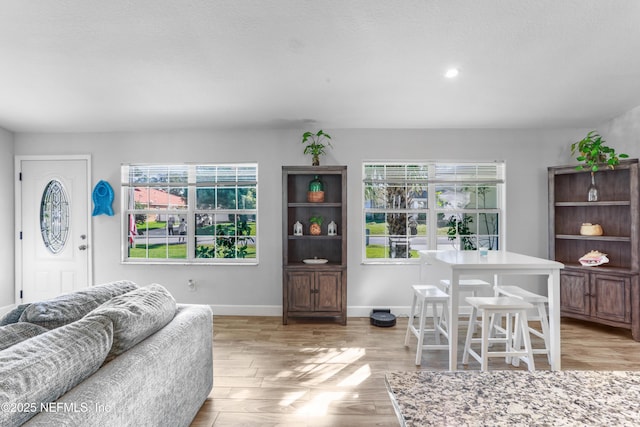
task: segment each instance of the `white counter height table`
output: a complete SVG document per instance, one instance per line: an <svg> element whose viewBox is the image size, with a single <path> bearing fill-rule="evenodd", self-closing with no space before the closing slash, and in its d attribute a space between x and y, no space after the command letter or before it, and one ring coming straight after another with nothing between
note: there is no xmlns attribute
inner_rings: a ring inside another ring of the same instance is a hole
<svg viewBox="0 0 640 427"><path fill-rule="evenodd" d="M547 276L549 313L551 370L561 370L560 325L560 269L565 266L561 263L546 259L505 251L489 251L487 255L483 256L477 251L458 251L454 250L438 251L426 251L420 251L421 261L426 264L439 264L448 268L450 274L449 278L451 285L450 290L451 300L449 318L450 323L449 338L449 371L457 370L459 291L458 284L460 279L469 276L476 278L480 276L493 275L498 282L503 275L542 275Z"/></svg>

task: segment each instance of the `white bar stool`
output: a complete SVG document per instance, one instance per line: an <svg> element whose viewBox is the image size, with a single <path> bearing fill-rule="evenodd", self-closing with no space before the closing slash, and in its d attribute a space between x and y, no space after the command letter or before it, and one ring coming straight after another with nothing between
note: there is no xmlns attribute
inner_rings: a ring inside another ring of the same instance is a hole
<svg viewBox="0 0 640 427"><path fill-rule="evenodd" d="M509 285L503 286L496 286L494 289L497 296L503 296L519 298L533 305L537 310L537 315L529 316L528 318L529 322L536 321L540 322L541 331L533 327L529 324L529 332L534 335L542 339L544 344L544 348L532 348L533 354L546 354L549 364L551 361L549 347L549 329L548 316L545 304L549 301L547 297L533 293L517 286ZM504 333L503 329L496 325L494 328ZM515 341L514 346L520 346L520 341ZM518 366L518 359L515 359L514 366ZM516 339L521 338L516 333Z"/></svg>
<svg viewBox="0 0 640 427"><path fill-rule="evenodd" d="M468 365L469 355L481 363L481 371L488 371L488 357L505 357L508 361L518 357L527 363L529 371L534 371L535 369L527 319L527 310L532 309L533 305L518 298L508 297L467 297L465 301L471 305L472 311L469 321L462 363ZM505 330L506 337L491 337L492 333L490 319L495 315L505 315L507 322ZM482 325L481 338L472 338L479 311L482 315ZM515 341L512 335L512 330L519 330L524 342L524 350L515 345ZM489 351L489 343L503 343L505 347L504 351ZM481 353L479 354L471 348L471 344L481 342ZM515 317L515 325L511 327L512 317Z"/></svg>
<svg viewBox="0 0 640 427"><path fill-rule="evenodd" d="M445 326L449 323L447 321L449 310L449 295L436 286L432 285L412 285L413 293L413 297L412 304L406 331L404 345L408 347L410 334L413 334L417 339L416 360L415 365L421 365L422 350L443 349L449 350L448 344L440 344L440 335L448 340L448 333ZM430 304L432 309L433 328L426 329L427 308ZM424 344L426 333L434 333L435 344ZM414 321L419 315L419 325L417 328ZM419 305L419 314L417 313Z"/></svg>

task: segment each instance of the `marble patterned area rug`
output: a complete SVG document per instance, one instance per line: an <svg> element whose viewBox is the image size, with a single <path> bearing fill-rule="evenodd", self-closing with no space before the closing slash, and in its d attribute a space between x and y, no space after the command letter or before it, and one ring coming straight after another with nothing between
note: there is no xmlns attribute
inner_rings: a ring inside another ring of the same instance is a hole
<svg viewBox="0 0 640 427"><path fill-rule="evenodd" d="M439 372L430 371L394 372L386 374L386 384L401 424L410 427L427 426L640 426L640 372L616 371L511 371L475 371Z"/></svg>

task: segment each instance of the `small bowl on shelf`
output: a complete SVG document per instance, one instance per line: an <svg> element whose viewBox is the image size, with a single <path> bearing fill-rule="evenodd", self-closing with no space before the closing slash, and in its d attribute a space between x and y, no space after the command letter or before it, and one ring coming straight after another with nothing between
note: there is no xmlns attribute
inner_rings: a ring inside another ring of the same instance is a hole
<svg viewBox="0 0 640 427"><path fill-rule="evenodd" d="M315 257L311 259L303 259L303 263L308 264L324 264L328 262L328 259L319 258L315 258Z"/></svg>
<svg viewBox="0 0 640 427"><path fill-rule="evenodd" d="M599 236L603 235L603 230L600 224L583 223L581 226L580 230L580 234L586 236Z"/></svg>

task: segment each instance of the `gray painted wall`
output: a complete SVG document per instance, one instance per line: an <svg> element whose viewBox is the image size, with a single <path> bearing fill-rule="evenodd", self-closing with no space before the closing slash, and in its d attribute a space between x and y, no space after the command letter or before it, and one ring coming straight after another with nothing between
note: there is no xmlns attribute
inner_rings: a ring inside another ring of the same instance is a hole
<svg viewBox="0 0 640 427"><path fill-rule="evenodd" d="M125 278L144 284L156 282L165 285L180 302L214 304L217 314L279 314L281 305L281 165L310 164L310 159L302 154L301 130L202 130L149 133L59 134L15 134L15 154L90 154L92 158L92 185L102 179L111 183L116 194L115 217L99 216L93 218L94 282L98 283ZM346 164L348 168L349 231L348 236L348 306L350 315L366 315L371 307L403 307L409 305L410 285L419 279L420 269L415 265L391 266L362 264L360 243L362 239L361 184L361 164L362 160L455 159L487 160L500 159L507 161L507 246L509 250L542 257L547 257L547 205L546 166L573 163L568 148L570 143L581 138L588 129L539 130L362 130L324 129L333 136L334 149L320 161L324 164ZM224 162L259 161L259 234L260 262L258 266L203 266L121 265L120 260L120 199L119 176L120 164L130 162ZM197 290L191 293L187 286L187 279L196 280ZM636 148L626 150L636 158L640 154Z"/></svg>
<svg viewBox="0 0 640 427"><path fill-rule="evenodd" d="M14 147L13 134L1 128L0 129L0 151L2 154L0 157L0 198L3 202L0 205L0 217L3 221L4 244L0 246L0 270L2 273L0 276L0 308L14 303L14 239L12 238L14 231L14 187L15 183L14 176Z"/></svg>
<svg viewBox="0 0 640 427"><path fill-rule="evenodd" d="M599 127L599 131L606 141L607 145L615 148L617 152L627 153L634 158L638 157L638 152L640 149L640 106L635 108Z"/></svg>

